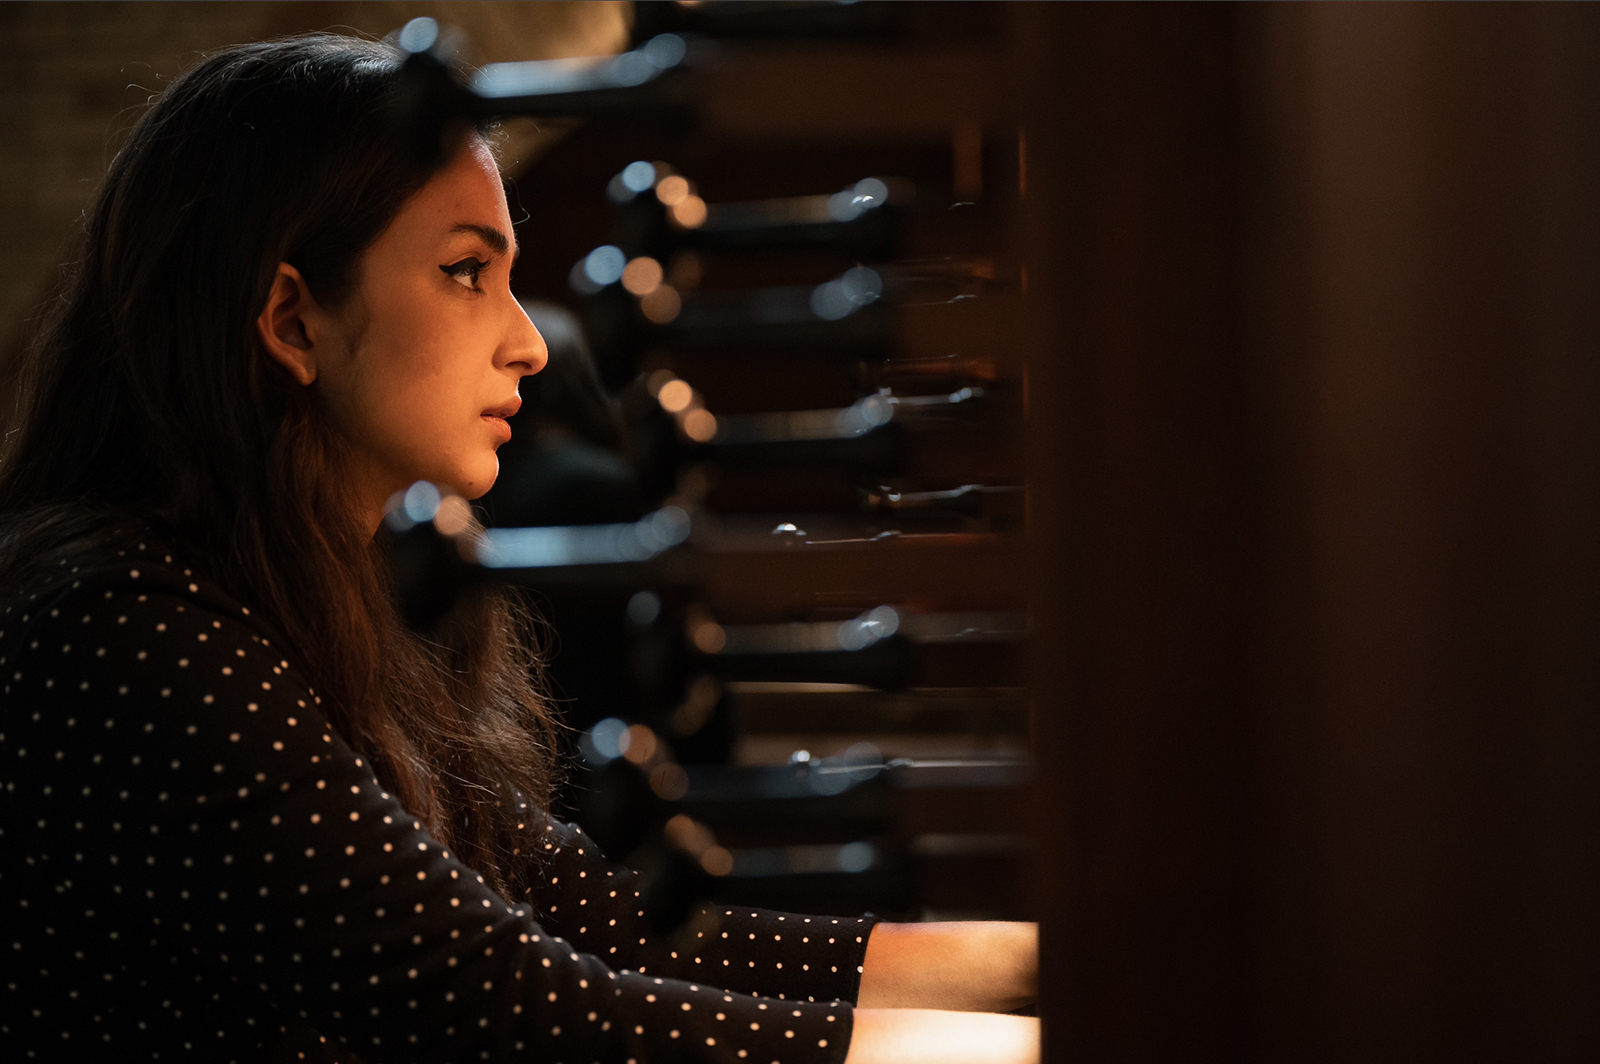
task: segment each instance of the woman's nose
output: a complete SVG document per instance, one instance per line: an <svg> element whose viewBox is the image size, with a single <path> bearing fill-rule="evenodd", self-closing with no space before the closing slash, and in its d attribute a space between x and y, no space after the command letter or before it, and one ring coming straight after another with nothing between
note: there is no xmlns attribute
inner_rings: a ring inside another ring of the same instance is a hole
<svg viewBox="0 0 1600 1064"><path fill-rule="evenodd" d="M502 356L496 361L503 367L519 371L523 376L540 372L548 362L548 351L545 341L520 304L514 300L508 337L501 347Z"/></svg>

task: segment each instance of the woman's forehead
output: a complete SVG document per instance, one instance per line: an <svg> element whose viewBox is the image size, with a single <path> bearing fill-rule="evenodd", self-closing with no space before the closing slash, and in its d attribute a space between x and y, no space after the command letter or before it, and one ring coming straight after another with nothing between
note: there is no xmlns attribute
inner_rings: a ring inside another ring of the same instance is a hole
<svg viewBox="0 0 1600 1064"><path fill-rule="evenodd" d="M509 213L497 164L487 145L481 139L473 138L417 192L402 210L398 221L421 226L426 232L414 234L432 240L443 240L466 227L489 226L510 234Z"/></svg>

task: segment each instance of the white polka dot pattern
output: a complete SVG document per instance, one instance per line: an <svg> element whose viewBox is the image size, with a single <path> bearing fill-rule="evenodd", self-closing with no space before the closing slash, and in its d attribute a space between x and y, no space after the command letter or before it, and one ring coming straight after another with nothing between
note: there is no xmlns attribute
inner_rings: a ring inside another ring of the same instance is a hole
<svg viewBox="0 0 1600 1064"><path fill-rule="evenodd" d="M707 980L729 990L799 1001L855 1000L859 986L861 961L874 919L798 915L748 907L719 906L701 911L670 941L655 934L638 902L639 878L633 871L606 862L596 844L575 826L557 821L547 826L540 848L552 859L525 892L539 922L599 957L629 957L628 966L649 974L689 980ZM600 915L587 909L590 904L617 906Z"/></svg>
<svg viewBox="0 0 1600 1064"><path fill-rule="evenodd" d="M725 909L703 914L692 949L655 939L643 921L632 874L608 863L575 827L530 822L528 845L546 858L522 897L508 903L422 829L333 730L288 652L242 607L153 547L136 547L116 572L66 576L58 592L16 599L0 607L0 906L6 979L0 991L0 1059L377 1060L705 1061L804 1064L842 1061L850 1039L852 998L872 921Z"/></svg>

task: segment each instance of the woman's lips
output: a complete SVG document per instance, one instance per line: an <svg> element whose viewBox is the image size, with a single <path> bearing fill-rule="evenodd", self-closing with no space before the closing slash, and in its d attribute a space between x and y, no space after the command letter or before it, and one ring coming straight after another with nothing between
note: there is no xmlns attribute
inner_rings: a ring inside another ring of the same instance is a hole
<svg viewBox="0 0 1600 1064"><path fill-rule="evenodd" d="M522 404L520 396L514 395L511 399L497 407L484 411L481 416L484 421L491 423L502 443L507 442L512 438L512 432L507 420L516 414Z"/></svg>
<svg viewBox="0 0 1600 1064"><path fill-rule="evenodd" d="M492 414L483 414L482 419L493 427L497 435L499 435L502 443L507 442L512 438L512 431L506 419Z"/></svg>

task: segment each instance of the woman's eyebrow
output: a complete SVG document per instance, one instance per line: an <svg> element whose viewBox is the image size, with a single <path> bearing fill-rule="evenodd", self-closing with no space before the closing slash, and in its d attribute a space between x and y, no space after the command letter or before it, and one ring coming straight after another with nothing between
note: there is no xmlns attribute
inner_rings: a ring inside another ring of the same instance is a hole
<svg viewBox="0 0 1600 1064"><path fill-rule="evenodd" d="M471 233L477 235L487 243L496 253L503 254L513 246L509 237L496 227L471 223L459 223L451 228L451 233ZM515 247L513 257L520 255L520 247Z"/></svg>

